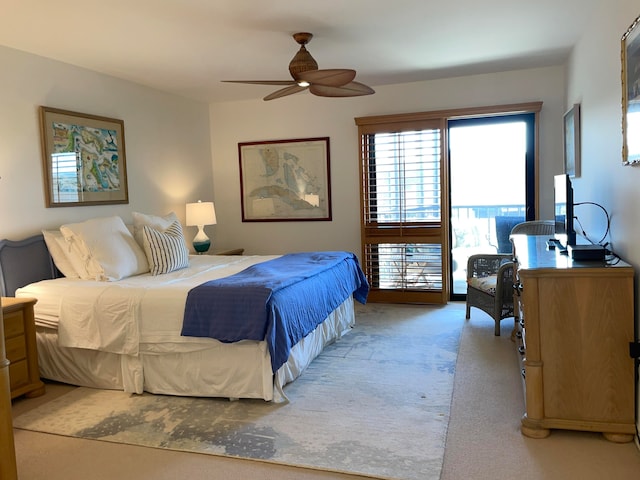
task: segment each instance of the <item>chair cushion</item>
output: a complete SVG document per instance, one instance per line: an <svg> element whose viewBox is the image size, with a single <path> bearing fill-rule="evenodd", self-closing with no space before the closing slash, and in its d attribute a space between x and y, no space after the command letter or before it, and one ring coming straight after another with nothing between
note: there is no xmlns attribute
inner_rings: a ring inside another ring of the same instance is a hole
<svg viewBox="0 0 640 480"><path fill-rule="evenodd" d="M472 278L468 279L468 285L479 290L491 295L495 296L496 292L497 275L491 275L486 277L476 278Z"/></svg>

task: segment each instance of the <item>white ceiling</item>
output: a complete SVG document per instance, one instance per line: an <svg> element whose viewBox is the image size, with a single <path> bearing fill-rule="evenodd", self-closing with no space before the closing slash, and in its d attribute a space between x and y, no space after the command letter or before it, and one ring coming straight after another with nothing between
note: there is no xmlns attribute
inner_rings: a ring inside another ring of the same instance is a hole
<svg viewBox="0 0 640 480"><path fill-rule="evenodd" d="M560 64L564 62L600 0L385 0L41 0L0 0L0 44L114 76L168 92L208 102L260 98L279 87L227 84L220 80L289 80L288 63L299 48L290 35L303 30L315 35L307 48L322 68L354 68L358 73L356 80L372 86Z"/></svg>

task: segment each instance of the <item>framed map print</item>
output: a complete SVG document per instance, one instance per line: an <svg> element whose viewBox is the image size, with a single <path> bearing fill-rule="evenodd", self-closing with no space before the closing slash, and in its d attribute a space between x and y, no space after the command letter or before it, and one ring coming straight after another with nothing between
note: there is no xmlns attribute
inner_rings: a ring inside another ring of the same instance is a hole
<svg viewBox="0 0 640 480"><path fill-rule="evenodd" d="M242 222L293 221L331 221L330 170L329 137L239 143L240 177L242 216Z"/></svg>
<svg viewBox="0 0 640 480"><path fill-rule="evenodd" d="M124 130L124 122L120 120L45 107L40 107L41 133L46 207L80 206L128 203L127 175L126 170Z"/></svg>

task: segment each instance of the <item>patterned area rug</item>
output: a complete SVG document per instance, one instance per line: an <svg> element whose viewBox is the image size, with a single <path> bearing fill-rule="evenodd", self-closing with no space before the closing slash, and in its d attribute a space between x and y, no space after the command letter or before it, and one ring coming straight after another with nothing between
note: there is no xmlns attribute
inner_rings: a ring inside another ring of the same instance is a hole
<svg viewBox="0 0 640 480"><path fill-rule="evenodd" d="M465 309L448 305L446 312L440 307L369 304L357 307L356 327L347 335L324 351L296 381L285 388L290 404L273 404L258 400L231 401L224 399L174 397L148 394L132 395L122 392L79 388L19 416L13 422L17 428L82 438L251 459L380 478L414 480L438 479L441 472L458 347Z"/></svg>

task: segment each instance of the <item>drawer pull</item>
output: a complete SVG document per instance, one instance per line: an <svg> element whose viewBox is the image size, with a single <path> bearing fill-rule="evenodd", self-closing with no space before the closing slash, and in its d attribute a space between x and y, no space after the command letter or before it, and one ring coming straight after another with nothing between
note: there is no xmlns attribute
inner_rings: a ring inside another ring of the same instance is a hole
<svg viewBox="0 0 640 480"><path fill-rule="evenodd" d="M518 353L519 351L520 355L525 355L525 347L523 346L519 346L518 349Z"/></svg>
<svg viewBox="0 0 640 480"><path fill-rule="evenodd" d="M522 368L521 371L521 376L524 378L526 378L526 373L525 368Z"/></svg>
<svg viewBox="0 0 640 480"><path fill-rule="evenodd" d="M522 333L521 331L517 331L515 335L517 337L515 338L521 339L522 337Z"/></svg>

